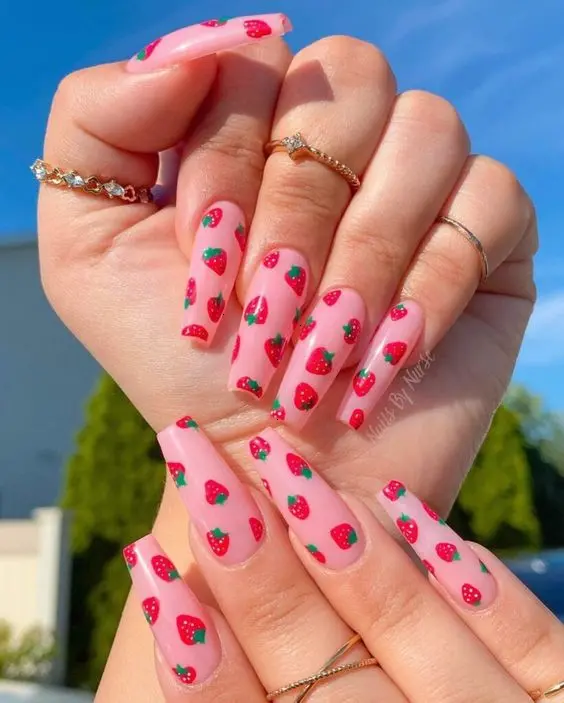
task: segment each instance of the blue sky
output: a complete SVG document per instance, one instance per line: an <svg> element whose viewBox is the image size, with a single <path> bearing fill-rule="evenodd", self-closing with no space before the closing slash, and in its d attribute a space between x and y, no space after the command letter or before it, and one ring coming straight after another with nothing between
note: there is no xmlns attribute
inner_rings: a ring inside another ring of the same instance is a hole
<svg viewBox="0 0 564 703"><path fill-rule="evenodd" d="M564 9L563 0L398 0L337 3L330 0L248 0L195 2L134 0L113 2L39 3L10 2L9 32L5 29L2 43L5 65L1 80L3 109L0 114L0 156L4 173L12 174L0 191L0 237L34 236L36 186L26 168L42 150L42 136L52 94L63 74L91 64L126 58L153 38L179 27L211 17L282 11L290 16L296 29L288 38L294 50L326 34L350 34L377 43L389 56L401 89L418 87L438 92L454 102L468 125L475 151L485 152L511 165L537 203L542 243L536 262L539 301L516 372L516 379L544 396L550 408L564 410L564 249L560 243L564 206Z"/></svg>

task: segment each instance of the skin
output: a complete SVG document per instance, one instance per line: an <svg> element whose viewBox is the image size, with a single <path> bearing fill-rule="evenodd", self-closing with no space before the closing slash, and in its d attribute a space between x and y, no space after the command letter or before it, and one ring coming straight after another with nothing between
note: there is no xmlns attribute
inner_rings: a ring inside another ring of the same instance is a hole
<svg viewBox="0 0 564 703"><path fill-rule="evenodd" d="M354 285L365 298L372 329L394 298L413 297L424 307L428 323L417 354L432 349L435 360L411 394L412 400L380 438L350 431L333 420L352 373L344 371L301 434L283 433L334 487L363 500L376 511L375 493L391 478L398 478L443 514L447 513L506 389L533 305L532 258L538 244L533 206L513 174L506 167L485 157L468 157L467 135L453 107L435 95L413 91L396 98L393 77L384 57L372 46L342 36L312 44L292 60L284 43L276 40L145 75L126 74L122 63L98 67L67 76L55 97L45 144L45 160L83 172L110 174L120 182L144 185L155 181L158 164L156 153L187 139L178 177L178 198L160 210L154 205L125 205L52 187L42 187L39 202L39 240L42 278L47 296L60 317L120 385L156 432L190 412L246 481L258 482L245 451L248 439L270 423L267 402L255 406L225 390L231 349L241 314L240 302L231 299L211 352L203 352L179 336L180 310L194 228L206 206L220 199L238 201L253 224L236 292L241 301L261 255L275 246L297 246L310 260L315 286ZM152 665L152 641L136 602L128 602L96 701L107 703L127 697L143 703L163 699ZM350 113L358 117L342 158L364 174L367 194L348 207L349 188L338 176L309 161L298 169L282 154L268 160L263 176L262 144L271 136L290 134L304 125L319 125L311 143L340 144L333 131ZM208 598L187 545L187 518L168 481L154 534L201 597ZM429 226L445 206L482 238L494 273L480 285L478 258L466 241L446 226L425 237ZM330 639L339 647L344 637L338 616ZM367 164L367 139L376 153ZM336 99L319 107L329 91ZM206 97L206 111L197 112Z"/></svg>

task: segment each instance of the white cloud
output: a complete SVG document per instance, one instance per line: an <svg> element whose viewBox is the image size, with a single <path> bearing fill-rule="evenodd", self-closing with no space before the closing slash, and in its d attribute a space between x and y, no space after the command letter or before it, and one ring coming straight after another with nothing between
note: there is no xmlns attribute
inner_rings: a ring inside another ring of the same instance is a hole
<svg viewBox="0 0 564 703"><path fill-rule="evenodd" d="M564 361L564 291L560 291L551 295L543 297L537 303L529 324L520 356L520 363L530 366L543 366Z"/></svg>

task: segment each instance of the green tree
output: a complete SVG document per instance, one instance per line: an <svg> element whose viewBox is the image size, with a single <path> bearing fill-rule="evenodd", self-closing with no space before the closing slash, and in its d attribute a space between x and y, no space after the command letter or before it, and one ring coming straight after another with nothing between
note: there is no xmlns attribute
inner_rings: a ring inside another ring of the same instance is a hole
<svg viewBox="0 0 564 703"><path fill-rule="evenodd" d="M22 633L18 637L14 636L11 625L4 621L0 621L0 678L40 681L49 673L55 652L55 644L52 636L38 627L31 628Z"/></svg>
<svg viewBox="0 0 564 703"><path fill-rule="evenodd" d="M75 453L68 463L62 506L73 511L72 549L74 558L69 651L69 684L96 688L105 663L130 583L121 555L122 546L150 532L163 485L162 458L153 432L112 379L104 374L88 405L85 425L78 435Z"/></svg>

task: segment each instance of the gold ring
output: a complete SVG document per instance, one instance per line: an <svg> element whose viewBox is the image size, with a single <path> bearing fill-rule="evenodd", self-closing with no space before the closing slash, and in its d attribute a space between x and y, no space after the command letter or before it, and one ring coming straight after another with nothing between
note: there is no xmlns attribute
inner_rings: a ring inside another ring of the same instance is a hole
<svg viewBox="0 0 564 703"><path fill-rule="evenodd" d="M534 701L540 700L544 698L548 699L564 691L564 680L560 682L550 687L550 688L543 692L539 690L534 691L529 694Z"/></svg>
<svg viewBox="0 0 564 703"><path fill-rule="evenodd" d="M361 183L359 177L346 165L330 156L326 153L308 144L299 132L291 136L281 139L268 142L265 147L266 154L269 155L276 151L285 151L293 161L301 157L309 157L326 166L343 177L348 183L354 192L360 188Z"/></svg>
<svg viewBox="0 0 564 703"><path fill-rule="evenodd" d="M362 640L359 634L355 634L334 654L325 663L318 673L283 686L274 691L267 693L266 701L273 701L280 696L299 688L304 688L293 703L300 703L306 699L311 691L320 683L325 680L336 676L340 674L368 667L377 665L377 660L374 658L369 658L335 667L333 665L353 647Z"/></svg>
<svg viewBox="0 0 564 703"><path fill-rule="evenodd" d="M473 245L480 257L482 273L482 281L486 280L489 274L489 266L487 257L483 246L481 242L470 230L457 220L448 216L441 216L437 218L437 222L451 225L454 229L465 237L469 243Z"/></svg>
<svg viewBox="0 0 564 703"><path fill-rule="evenodd" d="M137 188L131 185L123 186L113 180L105 181L96 176L83 177L73 170L66 171L58 167L54 167L38 158L30 167L38 182L75 189L94 195L103 195L111 199L117 198L129 203L152 203L153 197L150 189L145 187Z"/></svg>

